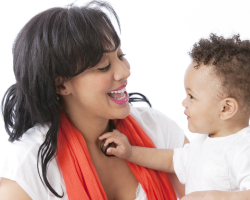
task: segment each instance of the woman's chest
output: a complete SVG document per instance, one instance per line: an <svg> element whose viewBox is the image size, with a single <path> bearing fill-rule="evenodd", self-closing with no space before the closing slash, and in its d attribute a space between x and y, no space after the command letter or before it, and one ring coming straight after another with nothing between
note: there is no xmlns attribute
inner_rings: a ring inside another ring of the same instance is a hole
<svg viewBox="0 0 250 200"><path fill-rule="evenodd" d="M126 161L115 157L103 157L96 160L98 158L93 158L93 162L102 185L108 199L111 200L132 200L136 199L136 190L138 186L138 182L129 167Z"/></svg>

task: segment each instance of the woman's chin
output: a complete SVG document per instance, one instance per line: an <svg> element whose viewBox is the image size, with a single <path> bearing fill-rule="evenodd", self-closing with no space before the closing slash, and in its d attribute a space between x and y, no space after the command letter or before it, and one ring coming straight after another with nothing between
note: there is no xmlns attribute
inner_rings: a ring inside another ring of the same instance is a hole
<svg viewBox="0 0 250 200"><path fill-rule="evenodd" d="M129 115L130 111L130 106L128 102L127 104L122 107L123 108L118 108L115 112L115 116L112 118L117 119L123 119L127 117Z"/></svg>

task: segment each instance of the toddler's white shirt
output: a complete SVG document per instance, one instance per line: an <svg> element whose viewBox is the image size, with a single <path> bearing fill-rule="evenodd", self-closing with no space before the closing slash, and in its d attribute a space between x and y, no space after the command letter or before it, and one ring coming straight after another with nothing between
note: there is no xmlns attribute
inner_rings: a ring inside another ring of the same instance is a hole
<svg viewBox="0 0 250 200"><path fill-rule="evenodd" d="M215 190L226 191L235 191L250 190L250 126L243 129L237 133L229 136L216 138L211 138L206 134L201 134L190 143L185 145L183 148L178 148L174 150L174 155L173 159L175 172L181 183L185 185L185 193L188 194L197 191Z"/></svg>

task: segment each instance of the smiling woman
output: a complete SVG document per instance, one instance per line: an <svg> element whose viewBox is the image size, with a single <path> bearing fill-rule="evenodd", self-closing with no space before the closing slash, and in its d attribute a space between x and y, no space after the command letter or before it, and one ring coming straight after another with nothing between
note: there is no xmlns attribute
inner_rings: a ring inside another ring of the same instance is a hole
<svg viewBox="0 0 250 200"><path fill-rule="evenodd" d="M96 118L96 116L107 119L121 119L125 117L129 114L129 107L128 100L129 98L125 87L127 83L127 79L130 75L129 64L124 56L120 47L109 53L105 53L98 64L91 68L74 77L70 80L65 82L62 77L58 82L57 89L57 93L63 96L62 100L63 106L66 110L66 113L78 113L82 115L77 117L83 121L87 121L82 119L83 115L88 117L88 121L92 117ZM79 113L79 108L83 109L84 112ZM122 88L124 92L120 93ZM88 115L86 116L86 112Z"/></svg>
<svg viewBox="0 0 250 200"><path fill-rule="evenodd" d="M130 75L130 67L121 48L120 39L110 19L104 10L108 11L116 20L119 28L120 26L118 18L114 10L108 3L93 1L83 7L52 8L37 15L28 22L17 36L13 49L16 83L7 90L2 103L5 127L9 136L9 140L0 151L1 155L0 170L0 196L4 199L34 199L38 200L73 199L98 199L121 200L134 199L138 200L155 199L176 199L175 191L180 198L184 193L183 188L177 180L176 176L138 166L115 157L107 157L102 151L99 136L111 129L110 119L115 121L114 127L121 131L130 138L132 144L140 146L172 149L183 146L185 137L182 131L173 121L157 111L149 108L134 108L129 105L129 96L126 90L127 80Z"/></svg>

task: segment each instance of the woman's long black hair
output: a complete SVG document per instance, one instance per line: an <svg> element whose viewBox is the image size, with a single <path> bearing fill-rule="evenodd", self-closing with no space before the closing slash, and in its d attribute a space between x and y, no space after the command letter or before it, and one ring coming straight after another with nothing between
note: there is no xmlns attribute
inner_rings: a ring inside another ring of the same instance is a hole
<svg viewBox="0 0 250 200"><path fill-rule="evenodd" d="M114 18L120 28L119 20L114 10L108 3L97 1L93 1L82 7L71 6L66 8L52 8L41 13L32 18L24 27L18 35L13 46L13 64L16 83L9 88L5 94L2 103L2 111L6 130L9 135L9 141L14 141L20 139L25 132L36 124L51 124L46 136L44 143L40 146L37 157L37 167L40 177L49 190L57 197L64 196L57 193L50 184L47 178L47 171L49 163L56 154L58 131L60 123L59 112L61 108L59 101L60 97L56 92L56 86L55 79L59 76L67 80L81 73L85 70L94 66L99 62L104 53L114 51L120 44L120 40L110 18L103 10L107 10ZM41 173L38 166L41 165Z"/></svg>

